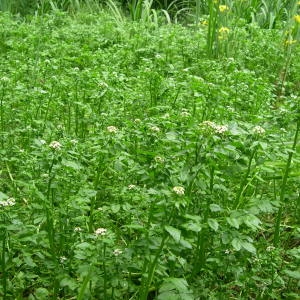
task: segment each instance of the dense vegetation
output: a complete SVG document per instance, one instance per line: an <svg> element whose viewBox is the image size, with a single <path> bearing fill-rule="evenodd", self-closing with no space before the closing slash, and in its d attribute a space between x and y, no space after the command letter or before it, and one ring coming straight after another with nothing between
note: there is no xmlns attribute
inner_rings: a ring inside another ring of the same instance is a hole
<svg viewBox="0 0 300 300"><path fill-rule="evenodd" d="M300 126L300 76L299 72L300 6L299 1L269 1L240 0L236 1L157 2L101 3L94 1L1 1L0 24L0 238L0 299L158 299L298 299L300 283L300 148L297 143Z"/></svg>

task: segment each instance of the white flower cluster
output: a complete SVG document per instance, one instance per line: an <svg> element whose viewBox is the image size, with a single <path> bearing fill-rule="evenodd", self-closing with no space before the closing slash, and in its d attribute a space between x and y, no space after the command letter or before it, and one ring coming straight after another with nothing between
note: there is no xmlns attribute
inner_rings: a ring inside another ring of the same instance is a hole
<svg viewBox="0 0 300 300"><path fill-rule="evenodd" d="M128 189L131 190L136 189L136 185L132 184L130 184L129 186L128 184Z"/></svg>
<svg viewBox="0 0 300 300"><path fill-rule="evenodd" d="M228 131L228 126L226 125L219 125L211 121L205 121L200 124L200 125L202 128L211 129L216 133L219 134L223 134Z"/></svg>
<svg viewBox="0 0 300 300"><path fill-rule="evenodd" d="M97 236L102 236L106 235L107 231L107 229L103 228L99 228L95 230L96 237Z"/></svg>
<svg viewBox="0 0 300 300"><path fill-rule="evenodd" d="M54 150L60 150L61 149L61 145L60 142L56 141L52 141L49 145L49 147L53 149Z"/></svg>
<svg viewBox="0 0 300 300"><path fill-rule="evenodd" d="M160 163L164 163L165 159L163 157L159 156L155 156L154 158L155 162Z"/></svg>
<svg viewBox="0 0 300 300"><path fill-rule="evenodd" d="M260 126L255 126L252 131L253 131L254 134L263 135L265 133L265 129Z"/></svg>
<svg viewBox="0 0 300 300"><path fill-rule="evenodd" d="M107 129L108 132L111 133L117 133L118 129L117 127L113 126L108 126Z"/></svg>
<svg viewBox="0 0 300 300"><path fill-rule="evenodd" d="M180 195L184 195L185 191L184 187L178 186L173 187L173 192L177 193L175 194L182 196Z"/></svg>
<svg viewBox="0 0 300 300"><path fill-rule="evenodd" d="M113 252L113 255L118 256L123 253L123 251L119 249L115 249Z"/></svg>
<svg viewBox="0 0 300 300"><path fill-rule="evenodd" d="M160 132L160 128L156 126L152 126L150 129L152 130L150 131L156 132Z"/></svg>
<svg viewBox="0 0 300 300"><path fill-rule="evenodd" d="M14 206L15 204L16 203L14 198L8 198L7 200L1 201L0 202L0 206L5 207L10 206Z"/></svg>

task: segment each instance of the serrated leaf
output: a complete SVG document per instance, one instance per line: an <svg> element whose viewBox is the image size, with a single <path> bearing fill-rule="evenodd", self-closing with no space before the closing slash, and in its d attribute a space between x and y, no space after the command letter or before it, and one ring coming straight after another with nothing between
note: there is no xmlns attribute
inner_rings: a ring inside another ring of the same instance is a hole
<svg viewBox="0 0 300 300"><path fill-rule="evenodd" d="M165 229L172 237L176 242L179 242L180 240L181 235L181 231L171 226L167 225L166 224Z"/></svg>
<svg viewBox="0 0 300 300"><path fill-rule="evenodd" d="M207 221L210 228L214 230L215 231L217 231L219 227L219 222L218 224L217 220L211 218L210 217Z"/></svg>

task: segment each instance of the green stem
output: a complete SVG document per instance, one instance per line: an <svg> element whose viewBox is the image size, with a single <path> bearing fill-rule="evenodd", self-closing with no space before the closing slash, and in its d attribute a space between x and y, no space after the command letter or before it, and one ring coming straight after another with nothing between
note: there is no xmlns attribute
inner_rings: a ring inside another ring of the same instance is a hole
<svg viewBox="0 0 300 300"><path fill-rule="evenodd" d="M1 265L2 280L3 292L3 300L7 299L7 277L5 260L6 246L6 236L7 234L5 228L3 234L2 246L2 250Z"/></svg>
<svg viewBox="0 0 300 300"><path fill-rule="evenodd" d="M276 219L274 237L273 244L276 248L279 244L280 240L280 227L284 205L284 199L287 182L288 177L293 154L296 148L298 137L300 129L300 116L298 116L297 122L297 126L295 134L292 148L290 152L289 151L288 159L286 164L285 171L282 182L280 194L280 206L277 215Z"/></svg>
<svg viewBox="0 0 300 300"><path fill-rule="evenodd" d="M239 207L241 200L240 202L244 189L245 185L246 187L247 182L251 169L252 162L256 153L257 149L256 147L251 154L248 165L246 173L242 181L241 182L240 186L235 202L234 207L237 208Z"/></svg>
<svg viewBox="0 0 300 300"><path fill-rule="evenodd" d="M148 294L154 275L155 270L157 263L166 241L168 237L167 233L164 233L164 235L161 242L156 254L148 269L148 273L146 278L142 281L144 281L141 286L142 290L141 288L140 300L147 300L148 298Z"/></svg>

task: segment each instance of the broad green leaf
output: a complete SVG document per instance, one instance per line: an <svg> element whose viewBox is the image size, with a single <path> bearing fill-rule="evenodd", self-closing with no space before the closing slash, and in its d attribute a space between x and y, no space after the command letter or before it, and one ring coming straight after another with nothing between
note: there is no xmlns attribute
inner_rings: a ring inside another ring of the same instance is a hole
<svg viewBox="0 0 300 300"><path fill-rule="evenodd" d="M240 224L239 220L233 217L227 217L226 220L230 226L231 226L237 229L239 228Z"/></svg>
<svg viewBox="0 0 300 300"><path fill-rule="evenodd" d="M246 241L242 241L241 243L243 248L249 252L254 254L256 253L256 249L253 245L252 243Z"/></svg>
<svg viewBox="0 0 300 300"><path fill-rule="evenodd" d="M233 247L236 251L240 251L240 250L242 247L242 241L240 239L234 238L231 243Z"/></svg>
<svg viewBox="0 0 300 300"><path fill-rule="evenodd" d="M210 217L207 221L210 228L214 230L215 231L217 231L219 227L219 222L218 224L217 220L211 218Z"/></svg>
<svg viewBox="0 0 300 300"><path fill-rule="evenodd" d="M0 201L4 200L10 197L7 196L7 195L1 192L0 193Z"/></svg>
<svg viewBox="0 0 300 300"><path fill-rule="evenodd" d="M180 243L183 247L188 249L192 249L192 245L187 241L183 239L180 239Z"/></svg>
<svg viewBox="0 0 300 300"><path fill-rule="evenodd" d="M290 277L297 280L300 280L300 269L295 271L290 270L286 269L285 271L284 269L284 273L285 273Z"/></svg>
<svg viewBox="0 0 300 300"><path fill-rule="evenodd" d="M37 300L38 299L47 299L49 295L49 293L47 289L42 287L38 287L40 288L37 288L34 294Z"/></svg>
<svg viewBox="0 0 300 300"><path fill-rule="evenodd" d="M112 205L111 206L111 210L114 214L115 213L119 212L120 208L120 205L118 204L114 204Z"/></svg>
<svg viewBox="0 0 300 300"><path fill-rule="evenodd" d="M200 224L192 222L189 222L183 225L183 226L186 230L196 232L196 233L200 232L202 228Z"/></svg>
<svg viewBox="0 0 300 300"><path fill-rule="evenodd" d="M165 229L172 237L176 242L179 242L180 240L181 235L181 231L171 226L167 225L166 224Z"/></svg>
<svg viewBox="0 0 300 300"><path fill-rule="evenodd" d="M78 284L77 283L74 279L69 277L70 278L63 278L60 282L60 286L63 287L67 287L71 289L72 291L76 289Z"/></svg>
<svg viewBox="0 0 300 300"><path fill-rule="evenodd" d="M66 166L67 167L71 168L75 170L79 170L82 169L81 165L80 165L77 163L73 161L68 161L70 160L63 159L62 161L62 165Z"/></svg>
<svg viewBox="0 0 300 300"><path fill-rule="evenodd" d="M210 204L210 210L213 212L217 212L222 211L222 208L217 204Z"/></svg>

